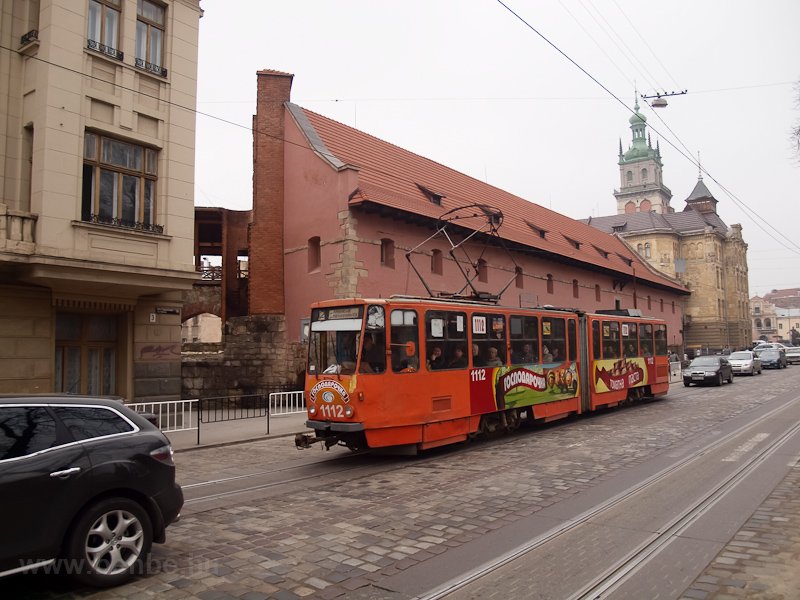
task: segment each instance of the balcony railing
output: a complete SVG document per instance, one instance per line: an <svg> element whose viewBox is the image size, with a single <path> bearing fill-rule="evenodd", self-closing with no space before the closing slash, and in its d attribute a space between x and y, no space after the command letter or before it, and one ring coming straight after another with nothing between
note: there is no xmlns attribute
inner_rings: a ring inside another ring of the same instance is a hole
<svg viewBox="0 0 800 600"><path fill-rule="evenodd" d="M0 205L0 247L11 251L29 254L33 252L35 248L35 227L38 216L30 213L7 209L4 205Z"/></svg>
<svg viewBox="0 0 800 600"><path fill-rule="evenodd" d="M222 267L220 266L201 265L197 267L197 271L201 274L201 281L207 282L210 281L222 281Z"/></svg>
<svg viewBox="0 0 800 600"><path fill-rule="evenodd" d="M88 39L87 42L87 47L91 50L96 51L115 59L119 60L123 60L124 55L122 51L116 49L105 45L98 42L94 40Z"/></svg>
<svg viewBox="0 0 800 600"><path fill-rule="evenodd" d="M21 36L20 42L20 46L24 46L30 43L38 40L38 30L34 29Z"/></svg>
<svg viewBox="0 0 800 600"><path fill-rule="evenodd" d="M167 77L167 69L158 65L148 62L140 58L135 58L135 66L138 68L146 71L163 77Z"/></svg>
<svg viewBox="0 0 800 600"><path fill-rule="evenodd" d="M92 214L88 218L83 221L92 223L136 230L154 233L163 234L164 229L161 225L125 220L115 217L105 217L100 215Z"/></svg>

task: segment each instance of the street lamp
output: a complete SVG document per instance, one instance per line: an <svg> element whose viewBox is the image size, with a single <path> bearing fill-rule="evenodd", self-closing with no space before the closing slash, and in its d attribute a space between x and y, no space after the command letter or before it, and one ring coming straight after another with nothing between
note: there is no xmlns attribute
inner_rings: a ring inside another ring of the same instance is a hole
<svg viewBox="0 0 800 600"><path fill-rule="evenodd" d="M654 100L649 104L654 108L663 108L668 105L666 97L686 94L688 90L684 90L679 92L669 92L657 93L654 95L646 95L642 94L641 97L646 100L650 99Z"/></svg>

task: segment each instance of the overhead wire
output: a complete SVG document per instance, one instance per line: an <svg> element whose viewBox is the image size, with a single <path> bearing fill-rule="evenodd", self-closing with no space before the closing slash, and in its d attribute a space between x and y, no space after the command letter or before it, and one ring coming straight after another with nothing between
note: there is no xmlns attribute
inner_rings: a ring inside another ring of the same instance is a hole
<svg viewBox="0 0 800 600"><path fill-rule="evenodd" d="M636 54L629 47L622 36L620 36L598 9L590 3L590 5L596 13L605 24L605 28L601 25L590 9L587 6L585 1L581 0L581 4L584 9L617 48L622 56L631 64L636 71L643 75L646 81L648 76L652 80L656 80L643 63L638 58ZM652 88L658 88L651 81L647 84ZM619 44L609 32L610 30L619 41ZM624 49L620 47L621 43Z"/></svg>
<svg viewBox="0 0 800 600"><path fill-rule="evenodd" d="M616 0L611 0L614 4L644 45L648 49L660 66L673 82L676 89L680 89L680 86L669 71L661 61L656 53L652 49L644 36L642 36L638 28L632 23L627 14L619 5Z"/></svg>
<svg viewBox="0 0 800 600"><path fill-rule="evenodd" d="M595 77L574 60L512 8L503 0L495 0L523 24L537 35L563 57L577 68L621 105L629 112L636 114L634 110L625 104L622 100ZM678 147L670 138L662 133L655 127L651 125L651 129L659 135L668 144L682 156L704 173L731 197L738 206L747 206L743 201L734 195L724 186L704 167L694 159L691 152L674 132L670 131L687 152ZM777 240L783 247L792 252L800 254L800 247L789 238L771 225L769 227L790 243L791 247ZM770 235L757 220L752 221L761 229ZM750 213L755 214L748 206L747 208ZM759 216L765 223L767 222ZM750 216L746 211L746 215Z"/></svg>

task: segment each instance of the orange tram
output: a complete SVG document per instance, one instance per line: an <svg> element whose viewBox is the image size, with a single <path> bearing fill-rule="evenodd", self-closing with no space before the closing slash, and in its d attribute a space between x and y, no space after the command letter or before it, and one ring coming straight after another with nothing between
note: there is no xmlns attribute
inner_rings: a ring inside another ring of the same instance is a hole
<svg viewBox="0 0 800 600"><path fill-rule="evenodd" d="M296 442L300 448L319 442L329 447L338 444L354 449L402 447L404 451L415 451L461 442L478 435L514 430L523 422L544 422L640 399L666 395L669 385L666 323L660 319L643 317L635 310L613 310L588 313L573 309L504 307L475 301L405 297L382 299L346 299L321 302L312 305L309 333L309 352L305 384L309 428L315 430L314 435L298 434Z"/></svg>

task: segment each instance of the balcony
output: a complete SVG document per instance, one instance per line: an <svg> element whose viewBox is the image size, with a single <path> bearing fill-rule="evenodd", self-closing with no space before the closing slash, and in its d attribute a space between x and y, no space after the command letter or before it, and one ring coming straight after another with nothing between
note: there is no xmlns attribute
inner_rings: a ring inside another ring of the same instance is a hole
<svg viewBox="0 0 800 600"><path fill-rule="evenodd" d="M116 217L107 217L95 214L90 214L88 218L84 218L83 221L95 224L106 225L115 227L160 234L163 234L164 230L163 226L154 224L124 220Z"/></svg>
<svg viewBox="0 0 800 600"><path fill-rule="evenodd" d="M6 205L0 204L0 250L10 252L22 254L33 254L35 247L35 226L39 215L8 209Z"/></svg>
<svg viewBox="0 0 800 600"><path fill-rule="evenodd" d="M88 39L87 42L87 48L94 51L101 53L117 60L122 61L124 56L123 52L111 47L105 45L98 42L94 40Z"/></svg>
<svg viewBox="0 0 800 600"><path fill-rule="evenodd" d="M167 69L155 64L146 61L140 58L135 58L135 66L140 69L159 76L166 78L167 74Z"/></svg>

